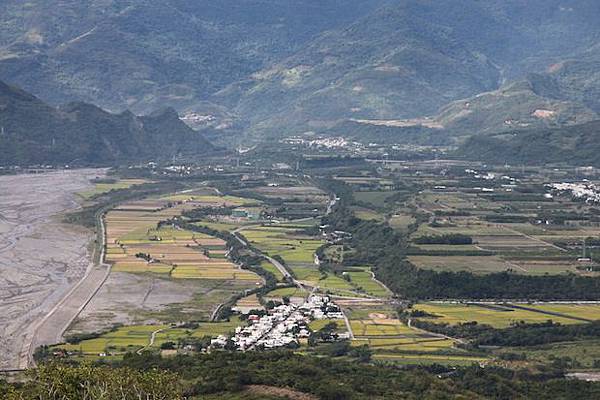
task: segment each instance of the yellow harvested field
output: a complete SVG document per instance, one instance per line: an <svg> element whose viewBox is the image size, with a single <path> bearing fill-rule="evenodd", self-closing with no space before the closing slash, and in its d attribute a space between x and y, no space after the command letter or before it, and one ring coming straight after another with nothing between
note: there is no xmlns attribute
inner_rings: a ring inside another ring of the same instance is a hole
<svg viewBox="0 0 600 400"><path fill-rule="evenodd" d="M397 319L371 319L369 320L354 320L350 321L352 330L355 336L404 336L409 337L416 334L417 331L407 326Z"/></svg>
<svg viewBox="0 0 600 400"><path fill-rule="evenodd" d="M243 298L237 301L233 309L237 310L241 312L247 312L251 310L263 309L265 308L261 305L257 295L255 294Z"/></svg>
<svg viewBox="0 0 600 400"><path fill-rule="evenodd" d="M454 348L455 342L449 339L429 338L380 338L370 339L366 339L359 339L352 342L352 346L358 346L366 344L370 346L374 350L390 350L413 351L423 351L432 352Z"/></svg>
<svg viewBox="0 0 600 400"><path fill-rule="evenodd" d="M177 266L170 275L174 278L197 279L237 280L252 281L258 283L262 281L254 272L242 270L235 268L223 268L205 267L183 266Z"/></svg>
<svg viewBox="0 0 600 400"><path fill-rule="evenodd" d="M262 279L253 272L242 270L225 258L227 244L223 240L206 234L164 226L157 228L158 223L179 215L186 210L198 207L214 205L246 203L246 199L225 196L181 194L154 199L146 199L125 203L107 213L105 217L107 244L106 261L113 264L114 271L169 274L172 278L185 279L238 280L260 283ZM219 257L208 257L211 252Z"/></svg>

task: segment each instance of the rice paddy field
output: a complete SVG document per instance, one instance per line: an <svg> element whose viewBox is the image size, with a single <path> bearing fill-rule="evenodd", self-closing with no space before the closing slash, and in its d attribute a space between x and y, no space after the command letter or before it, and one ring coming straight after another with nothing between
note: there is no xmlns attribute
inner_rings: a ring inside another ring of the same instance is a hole
<svg viewBox="0 0 600 400"><path fill-rule="evenodd" d="M394 311L384 305L368 307L364 305L344 307L350 319L350 324L354 337L351 345L355 346L368 345L373 352L373 359L395 363L418 364L430 364L436 362L449 365L467 365L484 361L485 357L477 356L456 347L456 342L451 339L408 326L396 318Z"/></svg>
<svg viewBox="0 0 600 400"><path fill-rule="evenodd" d="M497 328L506 328L517 322L539 323L551 320L556 323L567 324L576 324L584 322L580 319L600 319L600 304L555 304L549 303L529 305L521 305L511 306L511 304L493 304L487 305L448 303L420 303L413 306L413 310L421 310L436 317L426 319L431 322L438 323L457 324L475 321L479 324L485 324ZM516 308L522 307L527 309Z"/></svg>
<svg viewBox="0 0 600 400"><path fill-rule="evenodd" d="M289 297L291 298L296 297L303 298L307 296L308 292L297 287L288 287L286 288L281 288L270 291L266 296L266 298L271 299L280 299L283 297Z"/></svg>
<svg viewBox="0 0 600 400"><path fill-rule="evenodd" d="M259 300L256 294L241 298L237 301L235 305L232 309L239 312L243 313L247 313L252 310L264 309Z"/></svg>
<svg viewBox="0 0 600 400"><path fill-rule="evenodd" d="M352 269L345 272L350 278L350 284L354 289L360 293L364 293L368 295L383 298L387 298L391 295L390 291L379 282L375 280L370 268L371 267L353 267Z"/></svg>
<svg viewBox="0 0 600 400"><path fill-rule="evenodd" d="M119 272L145 273L145 272L165 274L174 279L193 279L238 280L259 284L262 280L253 272L242 270L225 258L226 246L223 240L205 234L183 230L169 226L157 227L159 222L178 215L188 209L225 204L244 204L244 199L224 196L186 194L166 196L155 199L148 199L126 203L107 213L105 217L107 246L106 251L106 262L112 263L114 271Z"/></svg>
<svg viewBox="0 0 600 400"><path fill-rule="evenodd" d="M274 266L271 262L270 262L266 260L262 262L261 262L260 266L265 270L271 273L275 276L278 281L283 281L284 277L280 270Z"/></svg>
<svg viewBox="0 0 600 400"><path fill-rule="evenodd" d="M288 268L290 268L299 280L314 284L321 276L315 263L315 252L319 247L323 245L323 241L304 234L300 227L292 227L272 225L268 226L243 229L242 233L249 243L268 255L272 257L278 256L284 259Z"/></svg>

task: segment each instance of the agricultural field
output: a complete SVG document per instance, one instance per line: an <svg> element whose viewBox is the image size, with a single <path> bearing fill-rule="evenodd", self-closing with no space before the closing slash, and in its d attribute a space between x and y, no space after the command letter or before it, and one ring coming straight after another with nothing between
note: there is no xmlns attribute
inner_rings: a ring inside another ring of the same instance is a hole
<svg viewBox="0 0 600 400"><path fill-rule="evenodd" d="M365 203L377 208L385 207L387 200L397 194L399 192L393 191L360 191L353 194L355 200L360 202Z"/></svg>
<svg viewBox="0 0 600 400"><path fill-rule="evenodd" d="M467 365L484 361L483 357L473 355L456 347L456 342L451 339L408 326L396 318L394 311L383 304L370 306L366 304L356 304L343 307L350 320L350 324L354 337L351 345L355 346L368 345L373 352L373 358L377 360L398 363L428 364L436 362L451 365Z"/></svg>
<svg viewBox="0 0 600 400"><path fill-rule="evenodd" d="M297 287L288 287L284 288L279 288L271 291L264 297L267 299L274 299L280 301L283 297L296 298L303 298L307 296L308 292L304 290Z"/></svg>
<svg viewBox="0 0 600 400"><path fill-rule="evenodd" d="M395 213L389 218L388 222L391 227L399 231L408 232L409 227L416 222L416 219L411 215L404 213Z"/></svg>
<svg viewBox="0 0 600 400"><path fill-rule="evenodd" d="M283 281L284 277L280 270L276 267L270 262L266 260L262 262L261 262L260 266L265 270L273 274L278 281Z"/></svg>
<svg viewBox="0 0 600 400"><path fill-rule="evenodd" d="M236 318L231 318L228 322L212 322L200 323L196 328L180 328L166 324L158 325L135 325L116 328L95 338L84 340L76 344L63 344L52 347L56 350L63 350L71 353L75 359L79 358L91 360L119 358L128 352L133 352L145 349L159 349L162 343L196 338L200 339L207 336L212 337L231 332L242 323ZM151 344L153 334L155 341Z"/></svg>
<svg viewBox="0 0 600 400"><path fill-rule="evenodd" d="M357 218L364 219L362 220L367 220L384 221L385 217L381 214L368 208L358 207L353 207L352 210Z"/></svg>
<svg viewBox="0 0 600 400"><path fill-rule="evenodd" d="M353 268L343 273L349 275L349 282L353 289L359 292L363 292L371 296L382 298L386 298L390 296L391 292L379 282L375 280L371 272L370 267L353 267Z"/></svg>
<svg viewBox="0 0 600 400"><path fill-rule="evenodd" d="M524 355L527 363L537 363L550 364L559 359L569 359L576 364L573 368L584 370L597 369L600 358L600 341L596 340L587 340L583 341L556 343L550 345L546 345L523 348L504 348L496 352L499 356L507 353Z"/></svg>
<svg viewBox="0 0 600 400"><path fill-rule="evenodd" d="M258 295L254 294L249 296L242 298L236 302L232 310L242 313L246 314L252 310L264 309L259 300Z"/></svg>
<svg viewBox="0 0 600 400"><path fill-rule="evenodd" d="M214 309L235 294L262 285L263 279L253 272L241 269L226 258L226 244L222 239L164 224L159 226L160 222L180 215L185 211L201 207L211 207L249 203L246 199L215 195L212 189L204 188L193 192L126 202L111 210L104 217L106 232L106 248L105 261L113 266L108 280L70 328L70 332L87 332L105 329L115 323L130 324L144 324L150 321L174 322L209 319Z"/></svg>
<svg viewBox="0 0 600 400"><path fill-rule="evenodd" d="M549 202L540 195L540 202L532 201L523 203L507 202L488 195L481 195L458 193L439 193L425 192L418 195L416 200L422 209L432 213L435 223L422 223L412 235L413 240L422 236L466 235L472 238L474 245L464 246L442 245L414 245L422 250L419 254L411 257L410 261L418 267L443 271L466 271L481 274L510 270L517 273L533 275L574 273L579 274L587 274L577 260L579 255L554 244L562 240L579 240L583 237L594 236L600 233L599 228L589 227L571 227L548 224L540 225L524 222L490 222L485 218L494 218L505 209L511 209L511 216L515 219L535 219L540 209L547 210ZM571 202L552 202L554 212L571 212L574 206ZM485 251L493 256L484 258L476 251Z"/></svg>
<svg viewBox="0 0 600 400"><path fill-rule="evenodd" d="M100 180L97 182L92 181L93 183L93 187L89 189L82 192L78 193L82 198L86 199L90 199L95 196L109 192L112 190L125 189L129 188L135 185L140 185L149 182L142 179L106 179L104 180Z"/></svg>
<svg viewBox="0 0 600 400"><path fill-rule="evenodd" d="M127 203L120 206L116 209L108 212L105 218L107 246L106 253L106 262L111 263L115 272L148 272L166 274L174 279L195 279L242 280L251 283L260 283L258 276L252 272L241 270L223 257L226 250L224 240L201 233L177 229L171 226L157 227L159 222L179 215L184 211L194 208L212 206L216 204L224 204L243 203L243 199L200 194L165 196L155 200L151 199Z"/></svg>
<svg viewBox="0 0 600 400"><path fill-rule="evenodd" d="M583 323L582 319L600 318L600 305L555 304L523 305L499 304L470 304L448 303L420 303L413 306L412 309L422 311L434 317L424 317L423 319L440 324L444 323L452 325L470 322L476 322L483 325L489 325L495 328L505 328L519 322L534 323L541 323L550 320L556 323L567 324L574 324Z"/></svg>
<svg viewBox="0 0 600 400"><path fill-rule="evenodd" d="M241 232L251 245L272 257L278 256L284 259L287 266L296 276L301 281L305 281L308 283L314 283L320 279L321 275L315 262L315 252L319 247L323 245L323 241L305 234L301 228L271 225L262 227L253 227L245 229Z"/></svg>
<svg viewBox="0 0 600 400"><path fill-rule="evenodd" d="M416 266L425 269L432 269L438 271L450 271L454 272L461 271L467 271L479 274L497 272L509 270L514 270L518 268L497 256L409 256L408 260Z"/></svg>

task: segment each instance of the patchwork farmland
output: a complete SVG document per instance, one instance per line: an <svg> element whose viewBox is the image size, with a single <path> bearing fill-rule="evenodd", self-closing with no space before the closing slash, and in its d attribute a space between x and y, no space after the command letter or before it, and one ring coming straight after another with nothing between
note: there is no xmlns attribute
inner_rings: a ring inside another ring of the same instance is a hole
<svg viewBox="0 0 600 400"><path fill-rule="evenodd" d="M176 195L153 200L144 200L124 204L108 212L105 218L106 230L106 262L111 263L115 272L150 272L168 275L177 279L196 279L241 280L259 284L260 278L252 272L244 271L225 259L226 245L223 240L205 234L177 229L172 226L157 227L160 222L180 215L184 211L199 207L232 205L240 203L240 199L233 200L216 196L186 196Z"/></svg>
<svg viewBox="0 0 600 400"><path fill-rule="evenodd" d="M126 202L107 212L103 219L106 229L106 247L105 262L111 265L111 272L106 282L70 328L69 334L106 329L117 323L126 324L150 322L157 319L163 321L181 321L201 319L209 319L219 306L236 293L260 286L263 282L259 276L232 263L226 258L227 246L222 239L198 232L186 231L164 221L181 216L185 211L205 207L227 207L245 204L252 201L235 197L217 195L213 189L201 189L184 193Z"/></svg>

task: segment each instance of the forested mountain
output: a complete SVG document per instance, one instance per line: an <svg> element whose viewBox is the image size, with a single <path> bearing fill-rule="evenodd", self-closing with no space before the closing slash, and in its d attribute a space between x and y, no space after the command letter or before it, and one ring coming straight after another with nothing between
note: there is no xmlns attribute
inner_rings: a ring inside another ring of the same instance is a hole
<svg viewBox="0 0 600 400"><path fill-rule="evenodd" d="M567 163L573 165L600 165L600 121L594 121L588 123L565 127L543 128L535 128L511 131L490 135L476 135L469 138L458 150L459 155L466 158L482 160L492 163L524 164L545 163Z"/></svg>
<svg viewBox="0 0 600 400"><path fill-rule="evenodd" d="M0 3L0 78L20 86L54 106L71 101L86 101L117 113L130 108L134 113L146 113L165 106L175 108L192 126L239 127L257 137L314 131L341 135L352 120L429 118L440 132L424 129L426 138L419 137L420 122L407 122L409 139L452 137L514 129L542 128L583 123L597 118L600 111L600 50L597 42L600 35L600 2L593 0L464 0L459 3L453 0L219 0L167 0L159 2L146 0L89 0L83 1L35 0L27 2L8 0ZM402 142L407 129L384 129Z"/></svg>
<svg viewBox="0 0 600 400"><path fill-rule="evenodd" d="M373 9L383 0L295 0L165 0L161 1L141 0L35 0L25 3L19 0L9 0L0 2L0 78L16 84L56 106L73 100L89 102L113 111L129 109L137 113L147 113L165 104L180 111L205 109L206 105L201 101L214 92L237 80L242 79L272 62L292 53L304 43L323 30L336 28Z"/></svg>
<svg viewBox="0 0 600 400"><path fill-rule="evenodd" d="M218 94L235 102L239 98L236 109L239 115L246 116L252 129L259 133L299 132L329 128L340 119L398 119L437 115L439 109L452 101L507 87L511 81L527 79L528 73L556 69L564 59L580 60L595 45L599 32L600 3L593 1L536 0L528 1L467 0L459 3L449 0L434 1L407 0L392 2L350 25L323 34L283 61L252 75L250 79ZM542 105L549 102L578 101L576 97L545 99L547 94L531 92L526 102ZM588 113L584 104L555 104L556 108ZM510 101L505 106L493 111L495 118L504 121L512 106ZM564 78L564 85L569 87L570 78ZM588 80L597 81L595 76L587 76ZM466 124L469 129L478 127Z"/></svg>
<svg viewBox="0 0 600 400"><path fill-rule="evenodd" d="M52 107L27 92L0 82L0 165L58 164L93 165L109 165L122 162L166 159L179 155L201 154L214 149L200 133L194 131L182 122L173 109L163 109L147 116L138 117L127 111L119 114L111 114L93 105L79 102L69 104L59 108Z"/></svg>

